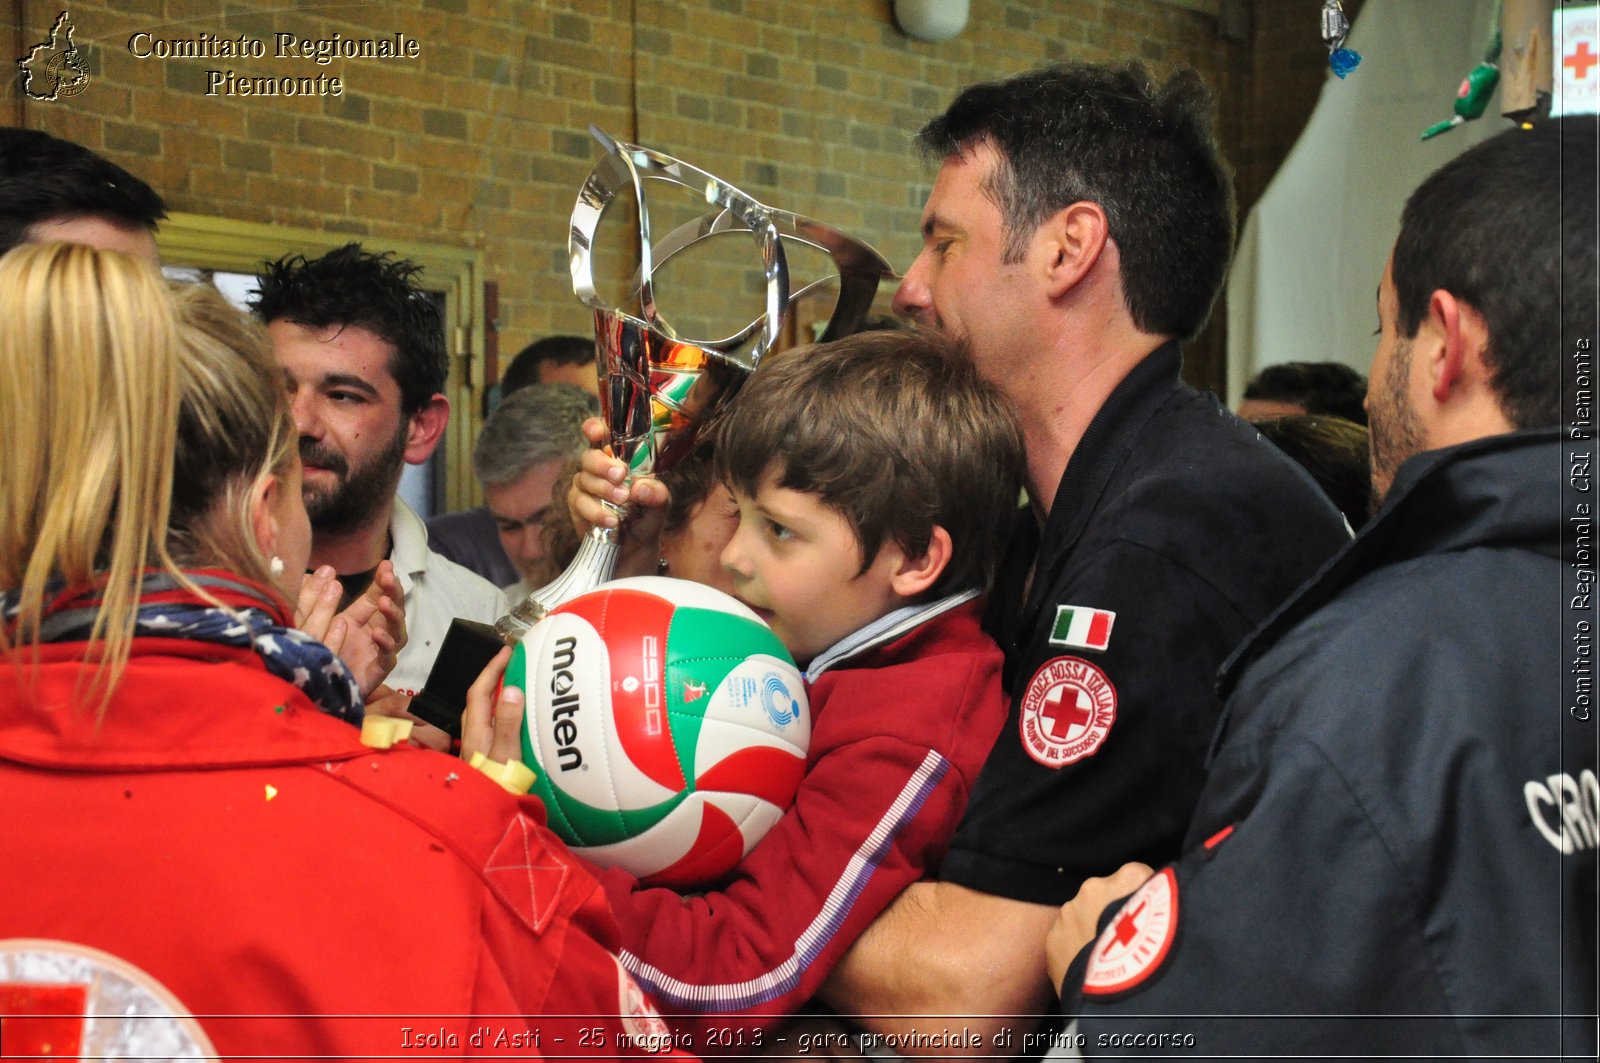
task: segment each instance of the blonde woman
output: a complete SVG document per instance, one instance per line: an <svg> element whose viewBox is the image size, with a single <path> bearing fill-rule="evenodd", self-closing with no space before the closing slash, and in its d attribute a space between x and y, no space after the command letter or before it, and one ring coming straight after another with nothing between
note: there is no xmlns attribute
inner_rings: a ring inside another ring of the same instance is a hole
<svg viewBox="0 0 1600 1063"><path fill-rule="evenodd" d="M0 419L8 434L0 459L0 897L0 981L44 991L55 968L117 973L162 1000L222 1056L307 1057L377 1056L424 1045L435 1058L459 1052L531 1052L535 1036L581 1054L580 1029L607 1055L629 1054L657 1028L628 998L638 992L603 945L615 932L597 885L545 829L536 800L515 797L457 761L411 745L369 749L346 721L361 712L359 685L328 648L290 625L309 545L294 434L262 332L205 288L170 292L153 269L117 253L64 245L27 245L0 258ZM169 1055L161 1021L121 1019L124 1050ZM530 1016L486 1023L481 1015Z"/></svg>

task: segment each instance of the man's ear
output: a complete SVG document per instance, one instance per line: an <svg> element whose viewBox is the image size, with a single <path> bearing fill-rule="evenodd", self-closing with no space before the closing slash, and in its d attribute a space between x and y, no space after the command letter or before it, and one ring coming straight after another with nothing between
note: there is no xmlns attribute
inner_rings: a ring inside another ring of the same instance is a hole
<svg viewBox="0 0 1600 1063"><path fill-rule="evenodd" d="M450 410L449 400L442 394L436 393L429 398L420 409L411 415L408 426L404 460L407 464L418 465L427 461L441 439L448 422Z"/></svg>
<svg viewBox="0 0 1600 1063"><path fill-rule="evenodd" d="M1080 201L1069 205L1047 219L1035 234L1035 246L1043 255L1047 294L1053 299L1059 298L1080 282L1100 260L1109 237L1109 227L1103 208L1097 203Z"/></svg>
<svg viewBox="0 0 1600 1063"><path fill-rule="evenodd" d="M250 490L248 502L249 523L255 540L264 555L270 557L276 554L279 535L279 526L275 514L278 503L278 495L284 488L281 478L273 473L258 478Z"/></svg>
<svg viewBox="0 0 1600 1063"><path fill-rule="evenodd" d="M1435 401L1443 404L1452 397L1487 387L1492 374L1485 357L1488 339L1487 327L1481 315L1472 307L1443 288L1431 293L1425 325L1435 343L1428 348L1429 387Z"/></svg>
<svg viewBox="0 0 1600 1063"><path fill-rule="evenodd" d="M899 596L908 599L914 599L926 592L935 584L948 565L952 555L952 541L948 532L941 526L933 526L927 550L918 557L903 555L899 565L891 577L891 588Z"/></svg>

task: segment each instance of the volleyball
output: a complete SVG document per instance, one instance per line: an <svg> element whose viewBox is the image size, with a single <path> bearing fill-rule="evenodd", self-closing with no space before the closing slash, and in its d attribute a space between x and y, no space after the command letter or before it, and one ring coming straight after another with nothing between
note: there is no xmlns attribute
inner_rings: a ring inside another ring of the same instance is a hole
<svg viewBox="0 0 1600 1063"><path fill-rule="evenodd" d="M516 647L504 681L526 691L522 755L538 775L533 791L544 800L550 827L586 858L605 867L620 867L648 884L687 888L711 883L726 875L790 806L803 773L810 732L809 708L800 674L782 644L758 616L733 597L698 583L661 576L616 580L553 609Z"/></svg>

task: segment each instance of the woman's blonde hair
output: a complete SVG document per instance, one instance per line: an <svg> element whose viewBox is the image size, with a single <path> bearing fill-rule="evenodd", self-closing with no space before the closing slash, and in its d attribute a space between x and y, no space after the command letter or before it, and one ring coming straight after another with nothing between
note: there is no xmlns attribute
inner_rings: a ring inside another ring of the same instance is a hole
<svg viewBox="0 0 1600 1063"><path fill-rule="evenodd" d="M152 267L118 253L65 244L25 244L0 258L0 409L9 440L0 450L0 590L6 590L15 616L0 626L0 650L38 645L50 602L62 591L95 590L102 601L89 633L98 667L83 694L101 707L109 700L129 656L143 573L160 569L197 594L215 601L183 574L184 567L217 566L270 586L268 566L251 530L250 500L255 487L288 463L295 437L263 330L205 286L168 287Z"/></svg>

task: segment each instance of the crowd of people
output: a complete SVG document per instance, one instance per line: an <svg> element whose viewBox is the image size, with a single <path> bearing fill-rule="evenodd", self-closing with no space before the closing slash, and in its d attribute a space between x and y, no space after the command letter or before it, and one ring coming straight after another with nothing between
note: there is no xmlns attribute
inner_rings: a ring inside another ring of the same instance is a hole
<svg viewBox="0 0 1600 1063"><path fill-rule="evenodd" d="M893 297L907 326L769 355L670 474L637 480L600 446L591 347L537 343L511 366L473 457L487 506L425 522L396 495L401 467L428 459L449 418L441 315L409 263L353 245L267 263L249 315L204 286L163 282L153 237L166 206L145 183L84 148L30 130L0 129L0 482L0 892L0 976L11 1002L126 977L172 1007L116 1020L136 1055L166 1051L176 1036L219 1056L529 1055L1034 1055L1055 1046L1097 1054L1593 1058L1596 1048L1596 735L1569 697L1566 632L1594 618L1562 581L1588 565L1563 503L1570 448L1569 355L1595 342L1596 122L1536 120L1459 154L1412 193L1379 285L1372 371L1294 363L1252 380L1238 416L1183 381L1181 345L1202 329L1225 278L1236 232L1231 177L1212 134L1211 97L1190 71L1157 81L1139 65L1066 64L966 89L919 134L937 174L922 215L922 247ZM583 528L614 525L619 502L636 507L623 568L707 582L755 608L805 673L814 728L796 803L726 880L687 896L588 864L552 835L518 761L525 700L499 654L471 688L457 741L409 715L453 617L491 622L556 571Z"/></svg>

